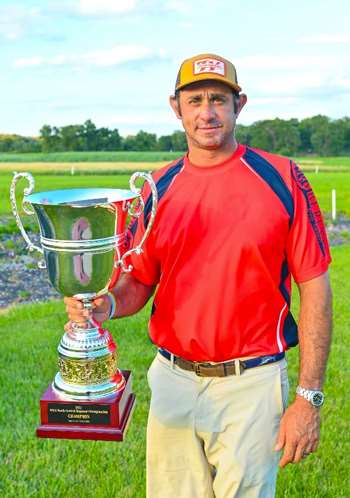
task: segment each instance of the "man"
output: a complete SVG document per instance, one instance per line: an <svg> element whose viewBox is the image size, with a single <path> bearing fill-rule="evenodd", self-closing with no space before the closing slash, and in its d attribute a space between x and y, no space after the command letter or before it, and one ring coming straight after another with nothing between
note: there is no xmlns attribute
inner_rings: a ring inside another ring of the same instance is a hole
<svg viewBox="0 0 350 498"><path fill-rule="evenodd" d="M133 272L122 277L110 295L95 300L94 317L101 322L109 318L112 310L113 318L133 314L142 308L157 288L150 321L150 337L160 349L148 372L148 379L152 393L147 434L147 497L152 498L269 498L274 496L279 453L283 449L280 466L298 462L318 448L320 420L319 407L323 401L322 388L331 335L331 294L327 272L330 256L322 218L311 188L299 168L291 160L237 144L234 134L236 119L248 99L241 91L233 64L218 55L201 54L184 61L179 70L174 96L170 97L170 104L185 129L188 145L188 155L153 174L159 194L159 204L155 222L142 256L132 258ZM284 351L299 342L300 346L299 393L287 410L288 383ZM151 207L150 191L147 185L144 189L145 211L140 220L132 224L131 233L137 244L146 229ZM291 273L298 285L301 302L298 329L290 311ZM89 314L75 299L65 299L69 318L80 321Z"/></svg>

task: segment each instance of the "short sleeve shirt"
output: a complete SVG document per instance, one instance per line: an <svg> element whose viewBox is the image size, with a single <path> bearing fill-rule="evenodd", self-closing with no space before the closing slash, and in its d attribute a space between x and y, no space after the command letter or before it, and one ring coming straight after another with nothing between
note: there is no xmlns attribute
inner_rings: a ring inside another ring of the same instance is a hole
<svg viewBox="0 0 350 498"><path fill-rule="evenodd" d="M239 145L234 154L224 162L210 167L196 166L185 156L153 174L157 187L159 202L155 221L141 255L132 255L133 276L146 285L157 286L149 326L151 339L156 345L184 358L194 361L223 361L244 356L254 356L281 352L298 343L297 326L290 312L291 288L291 274L297 283L317 277L326 271L331 260L324 226L319 207L308 181L295 163L287 158ZM140 240L149 221L152 203L149 189L146 185L143 192L145 207L144 214L130 226L134 245Z"/></svg>

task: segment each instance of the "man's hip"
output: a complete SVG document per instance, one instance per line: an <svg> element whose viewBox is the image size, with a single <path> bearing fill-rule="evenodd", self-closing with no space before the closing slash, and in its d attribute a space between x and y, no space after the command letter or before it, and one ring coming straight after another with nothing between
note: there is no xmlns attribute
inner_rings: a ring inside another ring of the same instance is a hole
<svg viewBox="0 0 350 498"><path fill-rule="evenodd" d="M147 435L147 482L149 498L196 498L211 497L215 494L217 498L273 497L279 456L274 451L279 422L287 401L288 385L286 359L263 366L247 369L241 376L211 377L199 377L195 372L182 369L158 353L149 370L148 378L152 393ZM245 489L250 489L253 494L249 494Z"/></svg>

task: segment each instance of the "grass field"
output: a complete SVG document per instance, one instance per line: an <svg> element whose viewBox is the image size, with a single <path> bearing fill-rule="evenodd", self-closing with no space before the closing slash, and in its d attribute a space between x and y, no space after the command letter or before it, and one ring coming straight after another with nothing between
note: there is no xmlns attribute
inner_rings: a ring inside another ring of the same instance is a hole
<svg viewBox="0 0 350 498"><path fill-rule="evenodd" d="M141 151L114 151L109 152L105 151L98 151L76 152L31 153L23 153L19 154L13 153L0 153L0 163L13 162L21 163L32 162L57 162L61 163L68 162L92 162L96 163L107 162L149 162L170 161L182 155L182 152Z"/></svg>
<svg viewBox="0 0 350 498"><path fill-rule="evenodd" d="M65 176L39 175L35 175L35 191L41 191L65 188L90 187L102 187L129 188L129 175L115 175L112 177L107 175L103 176L98 175L90 176ZM10 214L9 191L10 185L12 178L12 174L1 175L0 192L0 215L6 214ZM21 182L17 184L18 192L22 192L23 187L25 187L29 184L24 180L21 180ZM22 198L22 193L18 197Z"/></svg>
<svg viewBox="0 0 350 498"><path fill-rule="evenodd" d="M19 162L15 163L0 163L0 175L15 172L29 171L35 174L42 174L59 176L62 175L68 175L72 176L79 175L100 175L129 174L133 171L143 170L142 171L156 170L169 163L169 161L159 161L155 162L76 162L72 163L48 162L23 163Z"/></svg>
<svg viewBox="0 0 350 498"><path fill-rule="evenodd" d="M40 191L53 189L66 188L95 186L104 187L128 188L128 183L131 171L127 174L81 175L52 175L42 174L43 170L41 168L37 173L33 168L29 168L34 174L36 185L35 190ZM331 191L334 187L337 191L337 210L344 213L350 217L350 168L348 173L341 173L319 172L318 174L310 172L307 175L319 200L321 208L324 213L329 213L331 210ZM11 172L1 172L0 168L0 215L10 214L9 190L12 176ZM18 185L18 193L28 184L22 180ZM148 163L148 170L152 169L153 163Z"/></svg>
<svg viewBox="0 0 350 498"><path fill-rule="evenodd" d="M109 327L118 344L121 368L132 369L134 376L134 387L137 397L137 405L130 426L126 441L122 443L36 439L35 429L39 421L39 399L56 372L56 350L66 318L62 302L12 308L0 314L1 343L0 348L2 399L0 406L0 494L7 498L109 498L145 498L145 434L149 394L146 378L146 371L154 354L154 349L147 337L147 322L150 310L149 306L137 315L110 323ZM347 373L350 367L349 347L350 341L349 297L350 293L350 245L332 248L333 262L331 272L334 294L335 317L334 340L325 388L327 398L323 410L322 443L317 453L296 466L289 466L279 474L277 498L348 498L350 490L348 456L350 451L349 422L350 408ZM288 355L292 394L296 386L297 366L297 351L295 347ZM296 315L298 304L295 298L293 308Z"/></svg>
<svg viewBox="0 0 350 498"><path fill-rule="evenodd" d="M159 168L182 155L180 152L169 153L151 152L122 152L118 153L100 152L71 152L69 153L34 154L0 154L0 174L16 171L30 171L34 173L41 173L57 175L74 174L112 174L140 169L145 170ZM300 157L295 160L306 172L350 172L350 157Z"/></svg>
<svg viewBox="0 0 350 498"><path fill-rule="evenodd" d="M299 157L293 158L297 164L298 164L306 171L311 171L316 169L317 167L319 171L350 171L350 156L336 157L327 157L309 156L307 157Z"/></svg>
<svg viewBox="0 0 350 498"><path fill-rule="evenodd" d="M350 171L347 173L339 173L335 174L328 172L314 174L316 173L307 173L307 177L310 182L317 197L320 206L323 213L330 213L332 208L331 205L331 190L336 188L337 211L342 212L349 217L350 215Z"/></svg>
<svg viewBox="0 0 350 498"><path fill-rule="evenodd" d="M113 152L100 151L76 152L71 152L33 153L23 153L19 154L13 153L0 153L0 163L37 163L41 162L48 163L69 163L73 162L82 163L103 163L110 162L114 163L141 162L168 162L181 156L182 152L141 151L117 151ZM306 169L313 169L317 166L321 169L335 169L346 170L350 169L350 156L344 156L328 157L309 156L305 157L298 157L294 159Z"/></svg>

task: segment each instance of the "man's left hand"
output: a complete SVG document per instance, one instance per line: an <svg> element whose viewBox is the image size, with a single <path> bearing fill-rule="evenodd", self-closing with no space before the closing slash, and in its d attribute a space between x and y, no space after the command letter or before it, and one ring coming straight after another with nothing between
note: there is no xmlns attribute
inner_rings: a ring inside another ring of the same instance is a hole
<svg viewBox="0 0 350 498"><path fill-rule="evenodd" d="M300 460L316 450L319 444L320 432L320 412L319 408L314 407L306 400L297 396L294 402L290 405L281 419L279 431L275 450L279 451L284 448L283 454L279 464L283 469L288 463L298 463Z"/></svg>

